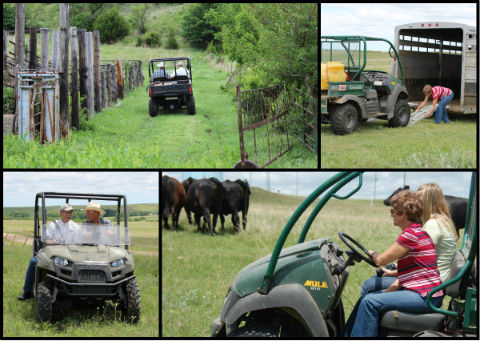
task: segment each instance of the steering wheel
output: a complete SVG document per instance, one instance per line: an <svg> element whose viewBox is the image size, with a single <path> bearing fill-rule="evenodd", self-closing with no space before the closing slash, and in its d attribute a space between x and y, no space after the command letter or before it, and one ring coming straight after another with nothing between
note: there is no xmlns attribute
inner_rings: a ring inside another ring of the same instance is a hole
<svg viewBox="0 0 480 341"><path fill-rule="evenodd" d="M370 256L367 249L364 248L361 244L345 233L341 232L337 232L340 238L352 251L352 252L366 262L374 267L377 267L373 260ZM360 252L350 244L347 240L347 239L357 246L362 252Z"/></svg>

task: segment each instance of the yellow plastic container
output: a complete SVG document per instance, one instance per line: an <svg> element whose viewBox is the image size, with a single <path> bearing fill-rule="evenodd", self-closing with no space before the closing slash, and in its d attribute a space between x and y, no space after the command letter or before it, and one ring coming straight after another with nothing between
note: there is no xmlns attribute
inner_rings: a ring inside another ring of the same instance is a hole
<svg viewBox="0 0 480 341"><path fill-rule="evenodd" d="M337 62L328 62L327 64L321 63L321 90L328 90L328 83L333 81L338 82L346 80L346 75L344 71L344 64Z"/></svg>

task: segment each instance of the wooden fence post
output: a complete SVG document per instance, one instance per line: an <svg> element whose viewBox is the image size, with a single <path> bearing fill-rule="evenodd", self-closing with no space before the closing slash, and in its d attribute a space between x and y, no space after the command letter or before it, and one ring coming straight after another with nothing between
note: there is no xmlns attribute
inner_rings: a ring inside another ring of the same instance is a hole
<svg viewBox="0 0 480 341"><path fill-rule="evenodd" d="M53 31L52 36L52 62L51 60L52 66L52 70L58 70L58 49L59 35L59 31Z"/></svg>
<svg viewBox="0 0 480 341"><path fill-rule="evenodd" d="M23 3L16 3L15 22L15 65L20 65L20 70L24 70L24 63L25 55L24 53L25 33L24 29L25 25L25 12L24 14L25 4Z"/></svg>
<svg viewBox="0 0 480 341"><path fill-rule="evenodd" d="M70 128L69 119L69 110L68 79L69 81L68 73L69 51L69 3L60 3L60 39L59 50L60 54L59 73L59 78L60 96L59 100L60 118L60 133L62 139L68 137Z"/></svg>
<svg viewBox="0 0 480 341"><path fill-rule="evenodd" d="M87 85L87 105L89 114L88 115L88 120L94 118L94 90L93 67L93 37L92 32L86 32L86 61L88 78Z"/></svg>
<svg viewBox="0 0 480 341"><path fill-rule="evenodd" d="M95 112L99 112L102 110L101 101L102 103L101 94L101 89L100 91L101 86L100 65L100 34L98 30L93 32L93 38L94 48L93 46L94 54L94 60L93 64L94 72L94 84L95 102L94 106L95 108Z"/></svg>
<svg viewBox="0 0 480 341"><path fill-rule="evenodd" d="M102 109L106 107L106 86L107 84L105 67L103 66L101 69L101 103Z"/></svg>
<svg viewBox="0 0 480 341"><path fill-rule="evenodd" d="M47 70L48 68L48 55L49 57L48 41L49 37L48 36L48 28L42 28L40 29L41 33L41 69L43 70Z"/></svg>
<svg viewBox="0 0 480 341"><path fill-rule="evenodd" d="M35 27L30 27L29 51L29 69L31 70L36 69L38 68L37 53L37 28Z"/></svg>
<svg viewBox="0 0 480 341"><path fill-rule="evenodd" d="M117 58L115 62L116 66L117 88L117 97L121 99L125 98L124 97L124 84L122 74L122 60Z"/></svg>
<svg viewBox="0 0 480 341"><path fill-rule="evenodd" d="M78 130L80 129L79 114L79 98L78 94L79 90L78 81L78 51L77 32L76 27L70 27L71 39L71 92L72 104L71 117L72 125Z"/></svg>
<svg viewBox="0 0 480 341"><path fill-rule="evenodd" d="M86 62L86 51L85 47L86 31L85 29L78 29L77 32L78 39L79 57L79 77L80 97L84 99L80 101L80 106L82 109L87 107L87 98L86 100L87 92L87 76L88 78L87 71L88 73Z"/></svg>

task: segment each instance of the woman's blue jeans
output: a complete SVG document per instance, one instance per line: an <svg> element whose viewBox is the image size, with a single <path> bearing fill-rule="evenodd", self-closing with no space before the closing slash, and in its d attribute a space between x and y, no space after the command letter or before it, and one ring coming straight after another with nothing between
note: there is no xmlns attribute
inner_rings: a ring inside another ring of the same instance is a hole
<svg viewBox="0 0 480 341"><path fill-rule="evenodd" d="M449 102L453 99L454 95L453 90L452 93L441 100L440 101L437 105L435 112L434 119L435 123L441 123L442 119L445 123L449 123L450 121L447 112L446 107Z"/></svg>
<svg viewBox="0 0 480 341"><path fill-rule="evenodd" d="M390 310L398 310L406 312L419 313L427 313L431 311L426 302L426 297L421 297L418 293L407 290L400 290L387 293L383 292L397 277L373 277L362 284L362 294L356 304L347 322L344 333L344 337L374 337L378 336L379 321L383 312ZM437 307L441 306L443 297L432 298L433 305ZM373 292L367 292L376 287L380 287L380 290Z"/></svg>

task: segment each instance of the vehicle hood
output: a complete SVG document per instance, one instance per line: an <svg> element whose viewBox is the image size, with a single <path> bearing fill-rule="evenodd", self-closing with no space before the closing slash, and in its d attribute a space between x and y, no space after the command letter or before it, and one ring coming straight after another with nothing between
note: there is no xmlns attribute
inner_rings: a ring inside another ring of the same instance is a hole
<svg viewBox="0 0 480 341"><path fill-rule="evenodd" d="M91 246L69 245L55 245L46 247L38 253L42 253L45 258L49 259L55 256L61 257L73 262L85 262L108 263L122 258L126 258L131 255L129 251L123 248L113 246L99 245Z"/></svg>
<svg viewBox="0 0 480 341"><path fill-rule="evenodd" d="M331 240L323 238L312 241L306 242L289 247L281 251L273 274L273 282L278 284L281 283L296 282L296 277L295 273L299 268L303 272L318 271L316 265L314 269L312 259L316 262L321 262L319 251L322 245ZM271 254L250 264L240 271L233 281L232 288L240 297L247 295L255 291L261 286L271 258Z"/></svg>

